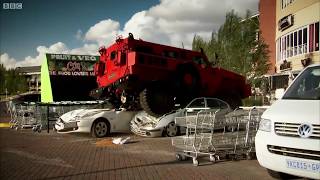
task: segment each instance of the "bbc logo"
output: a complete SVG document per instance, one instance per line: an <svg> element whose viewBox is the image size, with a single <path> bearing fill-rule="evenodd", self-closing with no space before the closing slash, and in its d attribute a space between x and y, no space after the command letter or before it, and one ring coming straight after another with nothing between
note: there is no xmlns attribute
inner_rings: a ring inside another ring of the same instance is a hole
<svg viewBox="0 0 320 180"><path fill-rule="evenodd" d="M21 3L3 3L3 9L10 10L19 10L23 8L23 4Z"/></svg>

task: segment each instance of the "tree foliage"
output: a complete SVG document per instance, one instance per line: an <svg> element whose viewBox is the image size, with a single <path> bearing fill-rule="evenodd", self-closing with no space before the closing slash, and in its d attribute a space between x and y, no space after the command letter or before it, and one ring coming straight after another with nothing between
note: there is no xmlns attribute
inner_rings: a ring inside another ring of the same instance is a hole
<svg viewBox="0 0 320 180"><path fill-rule="evenodd" d="M195 35L192 46L193 50L200 50L202 47L208 57L209 61L210 61L217 66L233 71L245 76L254 85L256 77L259 77L267 72L269 67L268 56L268 47L262 40L257 38L259 34L259 22L258 18L251 18L250 12L248 11L244 20L232 11L226 14L226 19L223 25L219 28L218 32L213 32L210 40L206 41L199 36Z"/></svg>
<svg viewBox="0 0 320 180"><path fill-rule="evenodd" d="M0 94L6 94L6 89L8 94L15 94L19 93L26 92L28 88L27 85L27 81L25 77L18 74L18 72L14 69L8 69L8 70L2 65L4 64L0 64Z"/></svg>
<svg viewBox="0 0 320 180"><path fill-rule="evenodd" d="M5 78L6 70L4 66L2 65L4 64L0 64L0 84L1 82L0 87L0 93L1 95L4 91L5 93Z"/></svg>

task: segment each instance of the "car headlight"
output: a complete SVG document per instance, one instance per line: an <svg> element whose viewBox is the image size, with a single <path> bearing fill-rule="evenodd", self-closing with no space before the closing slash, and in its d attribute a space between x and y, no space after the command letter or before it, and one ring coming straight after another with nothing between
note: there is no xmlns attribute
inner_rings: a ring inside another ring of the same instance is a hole
<svg viewBox="0 0 320 180"><path fill-rule="evenodd" d="M144 130L149 130L147 131L152 130L156 127L156 124L152 123L147 123L146 125L145 123L141 129Z"/></svg>
<svg viewBox="0 0 320 180"><path fill-rule="evenodd" d="M271 131L271 120L268 119L264 119L262 118L259 124L259 130L269 132Z"/></svg>

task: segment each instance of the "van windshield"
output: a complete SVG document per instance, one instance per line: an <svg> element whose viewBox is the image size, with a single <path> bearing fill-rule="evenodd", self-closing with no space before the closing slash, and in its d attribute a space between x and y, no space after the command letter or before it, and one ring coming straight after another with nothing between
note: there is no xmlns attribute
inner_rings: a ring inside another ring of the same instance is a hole
<svg viewBox="0 0 320 180"><path fill-rule="evenodd" d="M289 88L285 94L284 93L283 99L290 99L311 100L320 100L320 66L316 66L314 67L310 67L303 71L302 74L297 77L297 78Z"/></svg>

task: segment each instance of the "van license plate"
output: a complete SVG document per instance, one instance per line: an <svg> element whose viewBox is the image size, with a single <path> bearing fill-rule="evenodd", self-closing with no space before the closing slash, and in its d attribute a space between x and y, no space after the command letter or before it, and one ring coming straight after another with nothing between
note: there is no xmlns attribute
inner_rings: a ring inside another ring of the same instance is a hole
<svg viewBox="0 0 320 180"><path fill-rule="evenodd" d="M288 159L286 160L287 166L287 168L296 169L298 169L306 171L316 172L320 172L320 162L303 161Z"/></svg>

